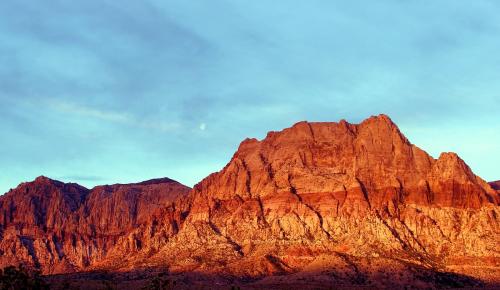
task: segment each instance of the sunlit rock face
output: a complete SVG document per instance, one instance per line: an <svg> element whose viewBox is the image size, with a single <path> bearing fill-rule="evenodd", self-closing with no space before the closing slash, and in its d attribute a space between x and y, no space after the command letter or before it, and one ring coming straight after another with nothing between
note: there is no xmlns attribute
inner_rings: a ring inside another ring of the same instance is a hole
<svg viewBox="0 0 500 290"><path fill-rule="evenodd" d="M188 193L191 189L169 179L158 179L136 184L100 186L90 190L76 184L67 184L44 177L39 177L33 182L23 183L0 198L0 222L1 228L0 255L0 265L21 264L40 268L46 273L65 273L83 269L104 260L111 261L116 257L131 255L142 249L160 246L165 238L177 232L180 217L174 213L172 202Z"/></svg>
<svg viewBox="0 0 500 290"><path fill-rule="evenodd" d="M359 124L351 124L345 121L319 123L301 122L279 132L269 132L264 140L245 139L230 161L222 170L207 177L191 190L173 181L166 179L130 185L102 186L89 190L73 184L65 184L43 178L32 183L23 184L0 199L2 238L0 244L2 264L25 262L52 273L95 269L132 269L164 266L171 272L193 272L214 275L227 275L247 279L270 279L276 275L289 275L290 279L315 279L385 287L382 271L395 271L402 274L390 282L397 286L411 283L427 286L442 278L422 278L422 271L437 273L448 271L470 275L485 281L500 281L499 222L500 196L497 183L487 183L479 177L454 153L444 153L435 159L408 141L388 116L380 115L368 119Z"/></svg>
<svg viewBox="0 0 500 290"><path fill-rule="evenodd" d="M186 230L191 235L195 230L212 231L233 246L232 256L237 262L252 259L266 260L267 255L273 254L274 264L286 265L283 271L299 271L308 265L318 253L330 254L339 252L355 257L375 256L406 260L433 268L443 268L464 257L498 262L499 230L498 226L499 194L487 183L472 173L469 167L454 153L443 153L437 160L409 142L387 116L381 115L366 120L359 124L350 124L344 121L337 123L315 123L301 122L280 132L270 132L264 140L247 139L243 141L231 160L223 170L206 178L195 187L192 194L193 200ZM268 270L231 265L222 268L252 275L254 271L268 275ZM204 244L203 236L199 236L199 245ZM194 244L197 237L191 236Z"/></svg>

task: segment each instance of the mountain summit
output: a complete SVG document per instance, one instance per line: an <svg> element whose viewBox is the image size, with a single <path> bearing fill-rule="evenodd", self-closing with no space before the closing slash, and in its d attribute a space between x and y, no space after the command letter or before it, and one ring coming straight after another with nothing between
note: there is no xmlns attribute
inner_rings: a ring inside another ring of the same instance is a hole
<svg viewBox="0 0 500 290"><path fill-rule="evenodd" d="M325 285L331 283L384 287L413 284L434 286L445 281L467 285L475 281L500 282L499 227L500 193L474 173L460 157L453 153L442 153L437 160L410 142L387 115L369 117L359 124L351 124L343 120L339 122L301 122L279 132L269 132L263 140L247 139L242 142L228 164L220 171L205 178L191 190L169 179L125 185L101 186L88 190L75 184L65 184L42 178L22 185L0 198L2 239L0 260L3 265L22 262L41 268L46 273L66 273L74 271L167 267L170 273L191 273L253 281L263 286L282 282L300 286L306 280ZM400 273L397 279L383 278L389 273Z"/></svg>

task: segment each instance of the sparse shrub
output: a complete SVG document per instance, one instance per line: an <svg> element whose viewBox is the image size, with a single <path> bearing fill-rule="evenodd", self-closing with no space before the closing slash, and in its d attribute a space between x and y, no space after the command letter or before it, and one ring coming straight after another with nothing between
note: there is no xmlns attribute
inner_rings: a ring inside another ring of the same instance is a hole
<svg viewBox="0 0 500 290"><path fill-rule="evenodd" d="M49 289L48 285L43 281L38 271L29 271L25 268L21 266L20 267L8 266L0 271L0 290L15 290L19 289L32 290L42 290Z"/></svg>
<svg viewBox="0 0 500 290"><path fill-rule="evenodd" d="M108 280L104 280L106 281L103 281L104 285L104 289L107 290L116 290L117 288L114 282Z"/></svg>
<svg viewBox="0 0 500 290"><path fill-rule="evenodd" d="M142 288L142 290L167 290L174 289L176 285L176 281L168 279L169 278L164 278L164 274L159 274L159 275L151 279L147 285Z"/></svg>
<svg viewBox="0 0 500 290"><path fill-rule="evenodd" d="M75 285L75 284L70 281L72 280L64 280L62 284L61 283L60 288L56 288L54 289L69 290L79 290L81 289L79 285ZM49 288L52 289L52 288L53 287Z"/></svg>

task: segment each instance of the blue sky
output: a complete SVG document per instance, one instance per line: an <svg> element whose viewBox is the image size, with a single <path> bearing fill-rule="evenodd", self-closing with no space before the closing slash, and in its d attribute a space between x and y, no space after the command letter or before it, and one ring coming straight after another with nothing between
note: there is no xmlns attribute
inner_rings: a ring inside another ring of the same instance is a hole
<svg viewBox="0 0 500 290"><path fill-rule="evenodd" d="M442 151L455 151L481 176L488 180L500 179L500 52L500 4L496 1L211 1L40 1L2 0L0 6L0 193L41 175L90 186L105 183L130 182L166 176L191 186L210 173L222 169L244 137L262 138L268 131L281 129L301 120L316 121L337 121L343 118L355 123L373 114L385 113L391 116L411 141L436 157Z"/></svg>

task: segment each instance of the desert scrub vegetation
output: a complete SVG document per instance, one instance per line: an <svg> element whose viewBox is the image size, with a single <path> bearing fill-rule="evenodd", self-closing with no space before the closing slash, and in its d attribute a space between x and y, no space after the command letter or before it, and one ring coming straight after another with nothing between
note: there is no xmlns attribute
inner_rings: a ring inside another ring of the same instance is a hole
<svg viewBox="0 0 500 290"><path fill-rule="evenodd" d="M48 286L41 277L39 271L31 271L21 266L17 267L9 266L3 269L0 269L0 290L16 290L20 289L31 290L47 290L50 288Z"/></svg>

